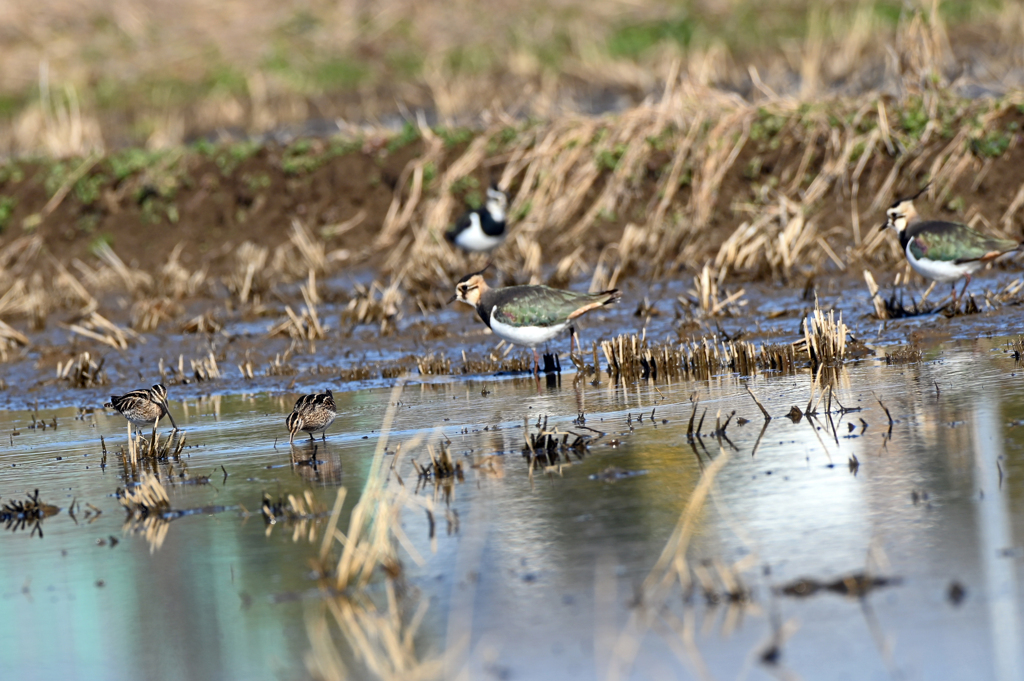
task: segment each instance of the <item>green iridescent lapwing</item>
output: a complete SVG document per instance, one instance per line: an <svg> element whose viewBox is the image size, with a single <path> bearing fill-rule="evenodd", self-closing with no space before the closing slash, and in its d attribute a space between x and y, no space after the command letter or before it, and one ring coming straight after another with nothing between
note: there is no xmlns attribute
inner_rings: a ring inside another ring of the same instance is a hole
<svg viewBox="0 0 1024 681"><path fill-rule="evenodd" d="M928 188L927 184L915 195L897 200L887 211L887 222L879 228L892 228L898 236L901 247L911 267L924 277L939 282L948 282L952 284L954 304L957 300L956 282L964 277L965 283L959 295L963 296L970 283L972 274L994 259L1021 248L1022 244L1016 241L985 235L964 224L938 220L923 220L915 208L914 201Z"/></svg>
<svg viewBox="0 0 1024 681"><path fill-rule="evenodd" d="M467 211L444 236L449 242L467 252L476 253L490 252L504 241L506 234L508 195L495 185L487 188L487 196L484 206Z"/></svg>
<svg viewBox="0 0 1024 681"><path fill-rule="evenodd" d="M467 275L456 284L456 292L448 302L461 301L475 308L482 321L499 337L508 342L531 348L535 359L534 372L539 374L538 346L551 340L566 329L572 329L570 351L576 333L572 322L586 312L619 301L622 294L616 289L591 294L561 290L539 285L525 285L497 288L489 288L481 271Z"/></svg>
<svg viewBox="0 0 1024 681"><path fill-rule="evenodd" d="M337 413L332 391L328 389L323 393L314 393L301 396L296 402L293 408L293 412L286 418L286 425L290 434L290 443L294 441L295 435L301 431L309 434L312 442L315 433L322 433L322 441L326 439L326 429L335 421Z"/></svg>

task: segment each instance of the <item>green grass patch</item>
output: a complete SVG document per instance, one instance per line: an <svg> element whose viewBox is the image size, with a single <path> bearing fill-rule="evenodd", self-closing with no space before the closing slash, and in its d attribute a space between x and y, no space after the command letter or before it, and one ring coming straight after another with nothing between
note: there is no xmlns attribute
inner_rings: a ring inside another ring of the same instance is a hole
<svg viewBox="0 0 1024 681"><path fill-rule="evenodd" d="M440 126L433 129L434 133L438 135L443 141L446 147L450 149L457 146L468 143L473 137L474 133L471 129L465 128L445 128Z"/></svg>
<svg viewBox="0 0 1024 681"><path fill-rule="evenodd" d="M10 221L17 204L17 198L10 196L0 197L0 233L2 233L6 228Z"/></svg>
<svg viewBox="0 0 1024 681"><path fill-rule="evenodd" d="M600 169L606 171L614 171L618 166L627 149L627 145L623 144L617 144L611 149L602 150L598 152L595 158L595 162Z"/></svg>
<svg viewBox="0 0 1024 681"><path fill-rule="evenodd" d="M393 153L407 146L416 142L420 139L421 135L418 127L410 122L404 122L402 130L388 141L387 146L388 153Z"/></svg>
<svg viewBox="0 0 1024 681"><path fill-rule="evenodd" d="M972 151L978 156L990 158L996 158L1005 153L1009 146L1011 139L1010 133L998 130L990 130L980 137L970 141Z"/></svg>
<svg viewBox="0 0 1024 681"><path fill-rule="evenodd" d="M115 180L119 182L140 171L148 169L154 166L165 157L167 152L158 152L137 148L129 148L110 155L107 159L106 163Z"/></svg>
<svg viewBox="0 0 1024 681"><path fill-rule="evenodd" d="M661 43L672 43L686 48L691 42L698 27L697 22L690 17L684 16L679 18L623 25L613 32L607 43L607 50L612 57L635 59Z"/></svg>
<svg viewBox="0 0 1024 681"><path fill-rule="evenodd" d="M81 178L75 183L74 192L77 199L84 205L88 206L94 204L100 197L102 189L109 182L109 178L102 173L97 173L93 174L89 174Z"/></svg>
<svg viewBox="0 0 1024 681"><path fill-rule="evenodd" d="M0 186L9 182L17 184L23 181L25 177L24 171L15 161L10 161L0 166Z"/></svg>
<svg viewBox="0 0 1024 681"><path fill-rule="evenodd" d="M343 57L335 57L317 64L313 68L311 75L315 84L325 89L351 89L363 83L370 76L370 69L365 65L355 60Z"/></svg>

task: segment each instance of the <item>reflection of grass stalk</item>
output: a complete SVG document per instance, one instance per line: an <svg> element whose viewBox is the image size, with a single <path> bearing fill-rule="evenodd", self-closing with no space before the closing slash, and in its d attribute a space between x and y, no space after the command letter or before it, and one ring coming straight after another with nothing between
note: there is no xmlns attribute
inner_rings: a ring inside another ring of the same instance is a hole
<svg viewBox="0 0 1024 681"><path fill-rule="evenodd" d="M337 533L333 525L328 532L328 536L337 536L344 547L336 569L336 586L340 591L357 582L361 586L365 586L377 565L394 562L393 544L390 540L392 532L391 521L397 520L398 507L383 494L385 477L382 473L382 462L398 401L405 383L401 380L392 391L388 409L383 420L377 445L362 495L351 513L347 535ZM339 498L343 499L344 490L339 490Z"/></svg>
<svg viewBox="0 0 1024 681"><path fill-rule="evenodd" d="M705 468L701 477L656 563L642 584L640 593L644 607L634 609L625 627L614 642L605 678L610 680L630 677L629 669L640 648L641 641L667 603L673 587L677 582L684 589L690 586L691 578L686 555L696 527L697 520L712 489L716 476L729 460L729 451L723 448L717 458ZM692 622L688 628L692 633Z"/></svg>
<svg viewBox="0 0 1024 681"><path fill-rule="evenodd" d="M393 578L385 581L386 609L380 609L365 590L374 572L381 566L392 577L400 572L394 545L400 541L416 560L416 556L398 525L399 513L404 503L404 490L389 493L385 485L387 478L383 462L389 434L404 384L401 380L392 391L365 486L358 502L350 514L347 532L343 534L337 527L346 495L345 488L339 489L320 551L321 564L325 564L334 538L343 546L332 587L341 595L326 601L326 610L308 619L307 626L312 648L306 660L310 673L317 679L345 679L350 677L327 622L327 612L331 614L343 639L351 648L359 662L375 677L385 679L430 679L440 677L441 664L438 658L418 659L414 639L428 607L428 600L421 601L411 619L403 617Z"/></svg>

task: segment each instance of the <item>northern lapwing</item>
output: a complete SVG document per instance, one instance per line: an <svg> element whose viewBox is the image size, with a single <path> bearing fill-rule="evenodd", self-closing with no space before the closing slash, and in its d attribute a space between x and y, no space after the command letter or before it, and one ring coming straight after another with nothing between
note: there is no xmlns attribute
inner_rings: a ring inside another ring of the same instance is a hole
<svg viewBox="0 0 1024 681"><path fill-rule="evenodd" d="M155 429L159 421L164 415L168 416L176 432L177 428L173 418L170 414L167 403L167 389L161 384L157 384L148 389L137 389L121 395L112 395L110 401L104 404L104 408L113 408L128 420L136 428L143 426L151 426Z"/></svg>
<svg viewBox="0 0 1024 681"><path fill-rule="evenodd" d="M285 419L290 435L290 443L292 443L296 434L301 431L309 434L311 439L314 440L313 433L323 433L322 438L325 442L326 436L325 431L335 420L337 415L336 406L332 392L328 389L325 393L303 395L296 402L293 408L293 412Z"/></svg>
<svg viewBox="0 0 1024 681"><path fill-rule="evenodd" d="M491 251L503 242L506 235L508 195L493 184L487 191L486 201L483 207L467 211L444 236L449 242L465 251L475 253Z"/></svg>
<svg viewBox="0 0 1024 681"><path fill-rule="evenodd" d="M456 292L448 302L461 301L475 308L482 321L499 337L510 343L532 348L535 361L535 374L539 372L538 346L551 340L572 325L573 320L593 309L616 302L621 298L621 293L615 289L593 294L561 290L539 285L523 285L490 289L480 271L467 275L456 284Z"/></svg>
<svg viewBox="0 0 1024 681"><path fill-rule="evenodd" d="M897 200L887 211L887 222L879 228L891 228L897 233L901 247L912 268L924 277L939 282L951 282L953 291L953 302L957 302L956 281L965 277L965 284L959 295L963 296L970 283L972 274L989 262L1005 254L1020 249L1020 242L985 235L964 224L946 221L922 219L915 208L914 201L927 189L927 185L913 196Z"/></svg>

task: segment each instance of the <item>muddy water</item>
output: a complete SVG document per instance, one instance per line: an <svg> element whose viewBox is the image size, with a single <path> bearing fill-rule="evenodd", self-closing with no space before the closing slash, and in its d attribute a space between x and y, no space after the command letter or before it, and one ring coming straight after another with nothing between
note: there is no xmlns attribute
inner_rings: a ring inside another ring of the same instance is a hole
<svg viewBox="0 0 1024 681"><path fill-rule="evenodd" d="M404 554L407 612L427 604L415 651L425 659L468 638L466 652L448 658L448 676L465 668L471 678L796 678L1024 679L1021 576L1024 565L1024 427L1024 375L997 338L936 346L919 365L889 366L873 358L849 364L838 378L836 396L852 412L793 423L782 415L809 401L809 375L724 376L700 383L617 385L511 378L443 379L404 387L388 447L422 436L435 444L447 438L466 476L451 486L448 520L438 514L434 539L425 513L404 511L401 524L423 565ZM170 522L162 539L129 530L113 492L126 483L116 450L126 441L124 420L98 412L79 421L73 408L37 414L58 427L31 429L31 413L0 413L0 503L33 491L62 510L41 523L42 538L28 529L0 534L0 660L5 671L32 679L136 679L258 679L306 679L307 621L322 612L308 560L316 552L305 527L266 526L259 513L261 495L311 494L329 506L341 484L350 490L341 527L367 474L391 391L370 389L336 393L340 415L325 444L288 447L282 425L291 396L243 395L171 403L172 412L188 437L180 461L158 467L174 509L206 509ZM715 605L699 587L692 596L672 589L661 602L639 602L640 590L707 470L716 471L709 498L696 515L687 557L693 574L720 597ZM593 435L588 452L532 474L522 454L524 417L532 425L545 415L551 427ZM800 599L781 589L802 578L825 584L863 571L890 580L858 599L825 590ZM707 417L693 447L686 435L694 393ZM718 410L751 420L729 423L724 440L712 435ZM412 491L417 480L409 459L427 460L421 448L400 464L404 483ZM744 385L746 381L775 417L766 428ZM730 606L725 592L731 579L739 579L750 595ZM341 644L342 656L358 678L374 676ZM896 421L890 424L874 396L881 398ZM416 494L445 496L430 483ZM949 596L954 582L964 590L959 602ZM572 422L584 412L588 430ZM104 467L99 436L109 449ZM74 499L77 522L67 512Z"/></svg>

